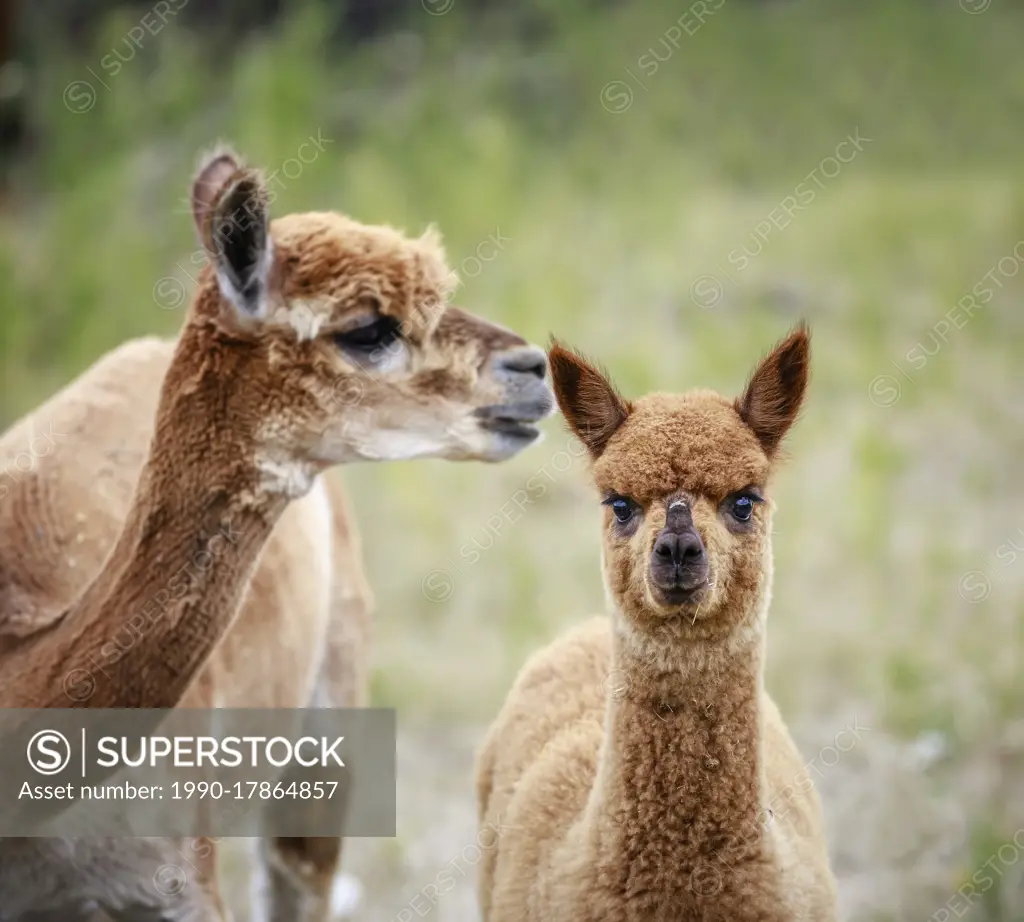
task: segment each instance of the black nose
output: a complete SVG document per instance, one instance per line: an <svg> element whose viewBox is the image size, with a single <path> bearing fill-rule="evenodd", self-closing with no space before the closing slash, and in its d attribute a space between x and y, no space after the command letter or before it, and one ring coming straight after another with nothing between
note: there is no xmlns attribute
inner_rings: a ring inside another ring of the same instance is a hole
<svg viewBox="0 0 1024 922"><path fill-rule="evenodd" d="M532 346L523 346L502 353L495 358L495 366L498 371L510 372L516 374L530 374L544 380L547 373L547 362L545 353L539 348Z"/></svg>
<svg viewBox="0 0 1024 922"><path fill-rule="evenodd" d="M677 566L692 565L699 562L704 555L704 546L698 534L694 531L689 530L681 533L664 532L660 535L656 542L653 550L659 561Z"/></svg>

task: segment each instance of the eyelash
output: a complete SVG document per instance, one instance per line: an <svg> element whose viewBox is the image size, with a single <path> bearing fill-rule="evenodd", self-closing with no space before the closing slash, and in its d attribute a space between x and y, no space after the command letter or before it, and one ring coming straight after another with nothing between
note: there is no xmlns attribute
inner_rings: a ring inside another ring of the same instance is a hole
<svg viewBox="0 0 1024 922"><path fill-rule="evenodd" d="M627 497L622 496L618 494L611 494L602 501L602 505L612 508L613 514L617 523L621 525L626 525L634 518L639 507L634 501ZM620 508L629 513L624 518L620 518L619 514ZM624 503L626 507L615 508L618 503Z"/></svg>

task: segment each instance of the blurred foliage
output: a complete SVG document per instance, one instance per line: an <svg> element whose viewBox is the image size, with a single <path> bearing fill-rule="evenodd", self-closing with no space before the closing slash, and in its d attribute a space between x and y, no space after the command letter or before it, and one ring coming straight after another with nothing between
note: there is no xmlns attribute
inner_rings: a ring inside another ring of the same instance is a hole
<svg viewBox="0 0 1024 922"><path fill-rule="evenodd" d="M443 17L407 11L404 27L367 44L340 47L332 40L342 8L306 3L229 53L209 55L206 37L189 17L200 9L186 6L137 46L127 36L139 24L137 8L107 17L90 52L65 48L56 37L32 91L37 146L9 173L0 267L3 290L5 371L19 388L5 388L0 419L41 396L32 383L49 369L75 370L121 336L174 326L177 318L148 310L151 288L192 244L182 196L195 151L219 136L230 137L258 163L283 165L308 135L320 131L333 141L329 154L280 189L284 208L336 205L363 217L417 227L436 219L458 253L472 251L491 214L523 227L535 212L543 235L555 209L576 227L604 236L622 263L657 259L647 242L713 183L738 197L791 187L854 129L873 140L854 182L881 176L931 213L885 214L871 238L834 242L837 255L880 260L897 250L908 271L932 271L920 227L956 219L958 204L929 191L945 185L1001 203L998 179L1017 172L1024 75L1017 52L1024 10L1004 3L973 17L954 3L861 3L725 4L701 25L684 5L677 14L656 3L615 7L596 17L587 3L532 1L480 17L456 5ZM547 290L557 302L579 303L597 279L580 247L549 249L545 261L559 264ZM521 323L542 306L522 276L503 293L503 309ZM601 88L620 79L635 93L630 110L613 115L602 108ZM653 51L666 60L648 77L636 62ZM694 31L672 46L664 36L681 19ZM87 111L69 111L83 100L83 80L96 101ZM651 271L644 283L655 290L666 282ZM836 224L827 233L841 237L849 226Z"/></svg>

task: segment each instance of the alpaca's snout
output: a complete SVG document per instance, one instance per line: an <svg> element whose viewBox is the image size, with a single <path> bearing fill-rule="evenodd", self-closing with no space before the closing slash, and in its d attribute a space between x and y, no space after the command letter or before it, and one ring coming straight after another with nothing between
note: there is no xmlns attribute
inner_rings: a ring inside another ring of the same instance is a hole
<svg viewBox="0 0 1024 922"><path fill-rule="evenodd" d="M696 601L696 597L708 582L709 564L705 546L693 523L687 506L678 501L671 504L665 526L656 538L650 556L650 582L665 603L673 605Z"/></svg>
<svg viewBox="0 0 1024 922"><path fill-rule="evenodd" d="M523 345L498 353L491 361L491 371L495 380L501 385L503 392L502 405L485 408L482 413L492 418L500 417L522 421L535 422L550 415L554 408L554 398L548 378L548 368L546 354L535 346Z"/></svg>
<svg viewBox="0 0 1024 922"><path fill-rule="evenodd" d="M669 533L663 532L656 541L653 552L660 564L671 564L678 568L684 568L691 569L704 561L705 553L703 543L695 531L691 530L682 534Z"/></svg>
<svg viewBox="0 0 1024 922"><path fill-rule="evenodd" d="M708 567L707 555L701 538L694 529L679 533L672 532L666 529L657 538L652 551L650 564L652 580L657 587L663 589L696 589L706 582Z"/></svg>

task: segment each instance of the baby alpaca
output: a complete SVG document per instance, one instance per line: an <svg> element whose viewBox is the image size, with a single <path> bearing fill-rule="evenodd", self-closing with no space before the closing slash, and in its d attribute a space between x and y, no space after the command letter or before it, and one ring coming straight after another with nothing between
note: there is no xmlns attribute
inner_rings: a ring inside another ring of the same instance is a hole
<svg viewBox="0 0 1024 922"><path fill-rule="evenodd" d="M556 344L550 355L557 400L570 427L591 452L594 480L603 500L603 572L612 615L581 626L532 658L525 666L484 744L478 764L478 797L481 826L501 831L483 857L479 883L484 920L491 922L829 922L838 918L819 801L779 713L763 687L765 625L772 587L771 506L767 490L783 438L799 412L809 372L809 336L801 326L758 365L743 395L733 402L707 390L678 395L652 394L630 403L587 361Z"/></svg>

